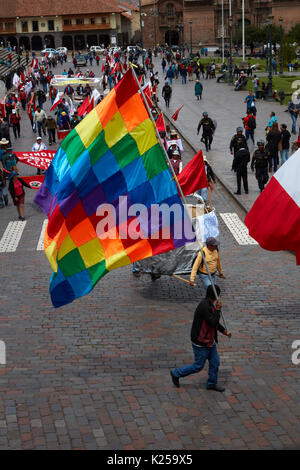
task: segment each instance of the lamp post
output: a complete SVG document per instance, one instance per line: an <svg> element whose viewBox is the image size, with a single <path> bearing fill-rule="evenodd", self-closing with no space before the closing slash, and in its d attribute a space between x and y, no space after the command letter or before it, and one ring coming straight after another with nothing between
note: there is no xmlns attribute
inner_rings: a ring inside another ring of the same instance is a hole
<svg viewBox="0 0 300 470"><path fill-rule="evenodd" d="M170 40L171 42L170 33L171 35L170 28L172 26L168 25L168 47L172 46L171 45Z"/></svg>
<svg viewBox="0 0 300 470"><path fill-rule="evenodd" d="M266 99L269 101L273 101L272 81L272 30L273 16L270 16L268 21L269 25L269 36L268 40L269 44L269 58L268 62L269 68L268 72L268 77L267 94Z"/></svg>
<svg viewBox="0 0 300 470"><path fill-rule="evenodd" d="M189 21L190 29L190 59L192 56L192 21Z"/></svg>
<svg viewBox="0 0 300 470"><path fill-rule="evenodd" d="M233 73L232 52L232 17L230 14L228 21L229 26L230 42L230 46L229 69L229 84L232 85L233 83Z"/></svg>
<svg viewBox="0 0 300 470"><path fill-rule="evenodd" d="M184 55L183 40L183 25L182 23L178 23L177 30L178 28L179 36L179 46L181 42L181 57L185 56Z"/></svg>
<svg viewBox="0 0 300 470"><path fill-rule="evenodd" d="M139 7L140 25L140 38L142 53L142 60L144 66L144 62L143 45L143 26L142 15L141 4L141 0L139 0Z"/></svg>
<svg viewBox="0 0 300 470"><path fill-rule="evenodd" d="M157 41L156 34L156 18L158 15L158 10L155 6L155 8L151 8L150 11L151 16L153 16L154 28L154 47L156 48Z"/></svg>
<svg viewBox="0 0 300 470"><path fill-rule="evenodd" d="M282 42L283 28L282 30L283 18L281 17L279 18L280 30L280 72L279 72L281 76L283 73L283 63L282 46Z"/></svg>

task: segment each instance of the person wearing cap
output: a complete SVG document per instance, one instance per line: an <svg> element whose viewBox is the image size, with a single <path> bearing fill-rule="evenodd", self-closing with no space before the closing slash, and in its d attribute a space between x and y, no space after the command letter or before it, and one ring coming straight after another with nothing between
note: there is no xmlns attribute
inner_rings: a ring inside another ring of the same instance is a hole
<svg viewBox="0 0 300 470"><path fill-rule="evenodd" d="M248 146L246 138L243 134L243 128L241 127L237 127L236 129L236 133L232 138L230 142L230 149L231 155L235 156L238 151L240 148L244 148L248 149ZM232 164L232 170L234 169L233 166L233 161Z"/></svg>
<svg viewBox="0 0 300 470"><path fill-rule="evenodd" d="M19 111L15 109L13 109L11 114L9 118L9 122L13 129L13 134L14 132L15 139L20 138L20 123L21 117Z"/></svg>
<svg viewBox="0 0 300 470"><path fill-rule="evenodd" d="M8 180L9 178L9 191L11 195L14 205L16 206L19 217L19 220L25 221L24 212L24 207L25 195L24 186L30 188L30 187L23 179L18 177L19 174L15 171L12 171L9 175Z"/></svg>
<svg viewBox="0 0 300 470"><path fill-rule="evenodd" d="M255 168L255 175L258 182L259 187L261 193L269 179L268 171L269 159L269 155L265 148L265 144L263 140L259 140L257 143L258 147L253 154L251 162L251 169L253 173Z"/></svg>
<svg viewBox="0 0 300 470"><path fill-rule="evenodd" d="M275 112L271 112L269 121L266 128L266 133L268 133L272 128L274 122L278 122Z"/></svg>
<svg viewBox="0 0 300 470"><path fill-rule="evenodd" d="M255 146L254 133L256 126L256 118L253 113L251 109L250 108L247 112L247 116L243 118L243 124L244 124L246 140L248 141L250 136L252 142Z"/></svg>
<svg viewBox="0 0 300 470"><path fill-rule="evenodd" d="M211 281L203 258L202 251L203 251L208 268L211 277L214 284L216 283L216 274L218 270L220 277L224 277L218 248L220 242L213 237L208 237L206 240L206 246L199 253L193 265L190 278L190 285L194 287L194 281L198 272L201 279L205 289L211 284Z"/></svg>
<svg viewBox="0 0 300 470"><path fill-rule="evenodd" d="M71 119L70 125L72 129L77 126L82 119L78 115L78 111L75 111Z"/></svg>
<svg viewBox="0 0 300 470"><path fill-rule="evenodd" d="M13 170L17 171L17 162L18 160L15 154L8 148L9 142L7 139L3 138L0 141L0 159L2 163L4 169L9 172Z"/></svg>
<svg viewBox="0 0 300 470"><path fill-rule="evenodd" d="M60 129L66 130L71 128L70 123L70 119L68 114L64 111L63 110L59 118L58 124Z"/></svg>
<svg viewBox="0 0 300 470"><path fill-rule="evenodd" d="M190 335L194 356L194 363L181 367L170 370L171 379L175 387L179 388L180 384L179 379L201 371L204 367L207 360L209 362L208 377L206 384L206 389L224 393L225 388L218 385L218 374L220 361L217 349L218 337L218 331L230 339L232 335L220 322L222 304L219 298L217 299L214 291L213 286L209 285L206 290L206 297L200 302L195 311ZM220 287L215 285L215 290L218 297L220 293Z"/></svg>
<svg viewBox="0 0 300 470"><path fill-rule="evenodd" d="M33 152L38 152L42 151L47 150L47 146L42 142L42 139L39 135L36 139L36 142L33 144L32 149ZM37 175L41 175L42 173L41 169L39 168L37 168Z"/></svg>
<svg viewBox="0 0 300 470"><path fill-rule="evenodd" d="M198 100L202 99L203 86L201 82L197 79L195 85L195 96L197 97L197 101Z"/></svg>
<svg viewBox="0 0 300 470"><path fill-rule="evenodd" d="M181 157L181 152L179 147L175 140L172 144L172 141L171 141L167 151L169 158L173 158L172 157L175 151L177 151Z"/></svg>
<svg viewBox="0 0 300 470"><path fill-rule="evenodd" d="M213 139L213 134L215 130L215 125L210 117L209 117L207 112L203 112L203 117L200 121L197 128L197 134L198 136L202 125L202 135L201 142L205 142L206 151L207 151L211 150L211 146Z"/></svg>
<svg viewBox="0 0 300 470"><path fill-rule="evenodd" d="M254 115L256 116L256 112L257 112L255 104L256 101L255 96L254 97L252 90L251 92L250 90L249 95L247 95L244 101L244 103L247 103L246 112L246 114L248 110L251 110ZM242 73L241 75L240 79L242 77Z"/></svg>

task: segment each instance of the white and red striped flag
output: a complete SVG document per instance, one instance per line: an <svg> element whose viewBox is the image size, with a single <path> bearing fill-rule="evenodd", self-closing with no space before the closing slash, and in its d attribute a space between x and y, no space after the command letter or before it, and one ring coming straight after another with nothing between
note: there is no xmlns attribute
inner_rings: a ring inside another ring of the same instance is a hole
<svg viewBox="0 0 300 470"><path fill-rule="evenodd" d="M50 112L54 110L57 106L58 104L62 102L63 92L58 92L51 108L50 107Z"/></svg>
<svg viewBox="0 0 300 470"><path fill-rule="evenodd" d="M300 186L299 182L300 168L300 148L285 162L273 176L268 184L257 199L245 219L245 223L249 230L249 234L257 241L262 248L272 251L289 250L295 252L297 265L300 265Z"/></svg>

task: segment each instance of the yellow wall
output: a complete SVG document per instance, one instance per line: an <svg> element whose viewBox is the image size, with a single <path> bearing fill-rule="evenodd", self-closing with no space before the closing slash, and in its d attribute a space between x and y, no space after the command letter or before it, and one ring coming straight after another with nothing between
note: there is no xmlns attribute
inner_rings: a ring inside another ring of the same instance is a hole
<svg viewBox="0 0 300 470"><path fill-rule="evenodd" d="M28 17L26 18L21 18L16 20L16 32L21 34L25 34L27 33L22 31L22 23L23 21L27 21L28 27L28 33L42 33L46 32L53 33L58 31L62 31L62 18L58 17L59 18L53 17L45 17L37 19L37 17ZM38 21L39 25L39 31L33 31L32 26L32 21ZM48 30L48 20L53 20L54 22L54 30ZM42 26L43 23L46 26Z"/></svg>

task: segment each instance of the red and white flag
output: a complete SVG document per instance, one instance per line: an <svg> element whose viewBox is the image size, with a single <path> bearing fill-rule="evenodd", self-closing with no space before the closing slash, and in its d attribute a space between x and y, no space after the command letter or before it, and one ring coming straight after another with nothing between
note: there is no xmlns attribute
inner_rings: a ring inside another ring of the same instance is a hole
<svg viewBox="0 0 300 470"><path fill-rule="evenodd" d="M57 106L58 104L62 102L63 94L63 92L58 92L51 108L50 107L50 112L54 110Z"/></svg>
<svg viewBox="0 0 300 470"><path fill-rule="evenodd" d="M47 170L56 152L55 151L47 150L43 150L45 151L33 152L34 151L26 152L13 152L22 163L44 170Z"/></svg>
<svg viewBox="0 0 300 470"><path fill-rule="evenodd" d="M32 69L34 70L38 68L38 59L32 59L31 66Z"/></svg>
<svg viewBox="0 0 300 470"><path fill-rule="evenodd" d="M45 177L44 175L36 175L32 176L21 176L20 178L26 182L32 189L38 190L41 186L44 181Z"/></svg>
<svg viewBox="0 0 300 470"><path fill-rule="evenodd" d="M272 251L289 250L295 252L297 265L300 265L300 186L299 182L300 168L300 148L285 162L273 176L266 187L257 199L245 219L245 223L249 230L250 236L256 240L262 248Z"/></svg>

